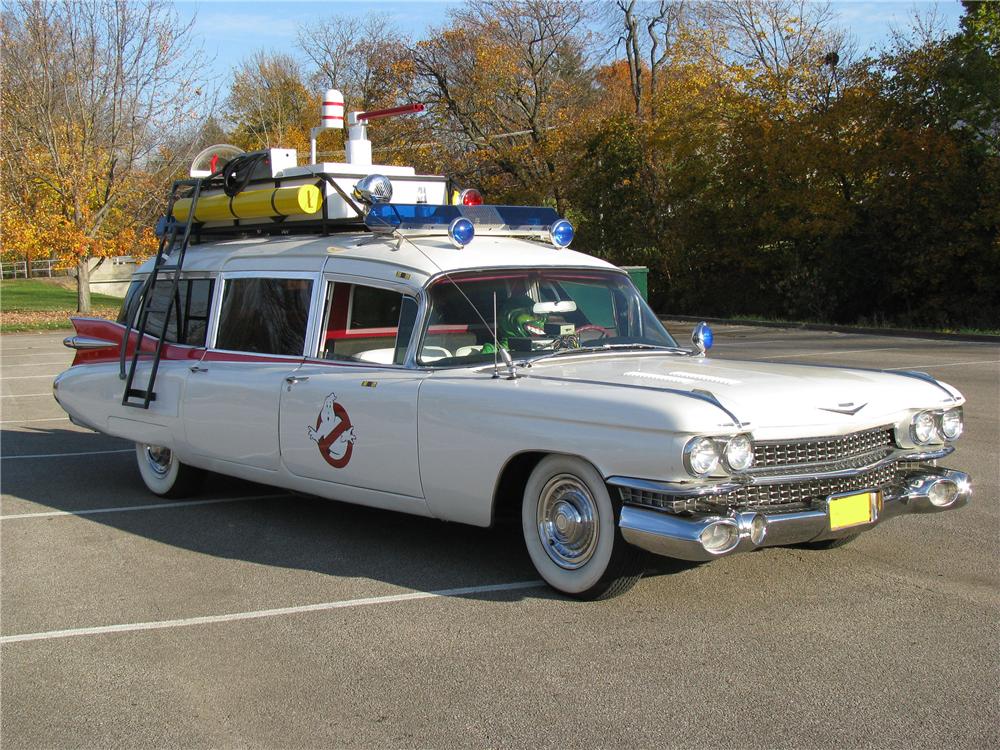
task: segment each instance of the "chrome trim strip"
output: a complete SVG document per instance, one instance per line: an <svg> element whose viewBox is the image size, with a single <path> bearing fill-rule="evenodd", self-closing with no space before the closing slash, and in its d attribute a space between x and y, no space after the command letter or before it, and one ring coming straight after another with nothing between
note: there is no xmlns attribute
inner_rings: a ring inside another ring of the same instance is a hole
<svg viewBox="0 0 1000 750"><path fill-rule="evenodd" d="M606 483L611 486L681 497L692 497L711 496L725 494L739 490L744 485L734 482L726 482L717 484L699 485L693 485L689 483L677 483L648 480L617 476L613 476L606 479Z"/></svg>
<svg viewBox="0 0 1000 750"><path fill-rule="evenodd" d="M120 345L119 341L111 341L83 336L71 336L64 339L63 343L66 347L77 350L91 350L115 347Z"/></svg>
<svg viewBox="0 0 1000 750"><path fill-rule="evenodd" d="M706 396L699 392L678 390L670 388L645 386L633 384L563 377L538 375L529 372L526 376L536 380L550 381L568 383L577 383L618 388L632 389L677 395L701 401L712 405L720 410L731 420L732 426L738 429L748 426L750 423L744 423L727 409L719 404L714 397Z"/></svg>
<svg viewBox="0 0 1000 750"><path fill-rule="evenodd" d="M913 370L890 370L889 373L921 380L933 384L948 395L951 401L954 402L958 400L957 395L946 387L935 378L927 373Z"/></svg>

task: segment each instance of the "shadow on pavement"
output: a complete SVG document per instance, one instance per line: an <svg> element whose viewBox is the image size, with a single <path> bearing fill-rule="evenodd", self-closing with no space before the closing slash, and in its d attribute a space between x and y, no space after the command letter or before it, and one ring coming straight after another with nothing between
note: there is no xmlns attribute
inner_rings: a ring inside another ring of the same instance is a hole
<svg viewBox="0 0 1000 750"><path fill-rule="evenodd" d="M485 529L295 494L276 488L209 473L201 492L190 500L275 494L272 498L157 510L112 512L81 516L87 520L164 544L214 557L246 561L261 565L305 570L346 578L367 578L423 592L539 579L525 551L519 524L504 523ZM84 465L60 464L58 471L78 471L90 491L96 482L107 488L99 505L78 502L69 491L55 491L20 471L16 481L16 497L45 507L74 513L87 509L172 502L147 493L132 460L120 454L113 463L105 456L86 457ZM19 454L130 447L130 443L98 435L54 429L33 429L30 435L18 431ZM499 601L515 601L520 598L562 598L550 589L542 586L521 591L472 593L464 596ZM690 565L659 559L651 561L648 575L669 575L689 569ZM55 458L39 461L39 470L53 471ZM30 460L13 461L23 470ZM26 518L12 523L32 522Z"/></svg>

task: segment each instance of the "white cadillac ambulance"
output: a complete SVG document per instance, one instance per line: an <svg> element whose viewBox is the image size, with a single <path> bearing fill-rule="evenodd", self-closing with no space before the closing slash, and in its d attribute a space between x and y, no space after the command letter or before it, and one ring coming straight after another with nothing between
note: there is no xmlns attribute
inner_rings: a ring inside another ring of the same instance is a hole
<svg viewBox="0 0 1000 750"><path fill-rule="evenodd" d="M295 151L275 149L250 155L214 146L172 192L158 255L138 269L117 322L80 318L66 344L76 350L74 364L54 380L55 397L76 424L135 442L138 469L150 492L165 496L189 496L206 470L313 495L478 526L519 515L527 551L540 574L556 590L585 600L617 595L637 581L647 552L696 562L780 544L837 547L894 515L952 511L972 496L968 475L939 466L963 431L962 394L925 374L710 359L711 329L700 323L686 348L669 335L623 271L601 260L568 249L574 230L550 208L483 205L476 191L457 192L447 179L371 162L368 122L417 107L350 114L347 163L316 163L298 165ZM323 128L343 123L342 97L332 90L325 96Z"/></svg>

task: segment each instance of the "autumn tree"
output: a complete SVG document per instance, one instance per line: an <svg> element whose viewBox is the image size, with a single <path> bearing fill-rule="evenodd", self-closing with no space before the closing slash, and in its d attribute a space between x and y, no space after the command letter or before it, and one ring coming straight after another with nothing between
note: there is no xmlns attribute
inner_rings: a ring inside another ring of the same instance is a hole
<svg viewBox="0 0 1000 750"><path fill-rule="evenodd" d="M235 73L230 93L226 103L228 117L235 125L231 133L232 142L248 151L270 147L294 148L309 153L309 131L319 120L319 92L310 92L303 72L296 59L288 54L262 51L253 55L240 64Z"/></svg>
<svg viewBox="0 0 1000 750"><path fill-rule="evenodd" d="M155 0L130 3L107 0L70 0L61 4L37 0L13 0L4 6L2 36L3 115L2 150L9 162L4 165L5 174L19 174L20 195L4 195L5 202L32 199L29 216L58 217L58 231L39 230L59 240L53 250L77 263L78 309L86 314L90 308L89 279L92 259L127 253L147 236L137 230L140 221L162 197L165 176L153 167L163 138L178 125L199 117L189 58L190 24L182 24L167 3Z"/></svg>
<svg viewBox="0 0 1000 750"><path fill-rule="evenodd" d="M339 90L344 96L345 112L387 108L407 103L412 90L413 66L409 56L410 41L392 24L389 16L382 13L369 13L361 17L338 15L316 20L298 28L297 46L313 66L309 82L318 93L330 87ZM373 152L376 160L386 163L412 164L426 159L427 153L419 145L430 138L418 118L403 117L379 121L373 140ZM335 130L319 136L340 151L343 147L344 135Z"/></svg>
<svg viewBox="0 0 1000 750"><path fill-rule="evenodd" d="M587 63L587 5L566 0L488 0L474 7L468 6L452 11L450 26L432 32L430 38L417 43L411 51L417 96L430 104L435 131L456 176L488 189L494 196L514 200L553 202L560 210L565 209L564 168L570 116L592 96L590 67Z"/></svg>

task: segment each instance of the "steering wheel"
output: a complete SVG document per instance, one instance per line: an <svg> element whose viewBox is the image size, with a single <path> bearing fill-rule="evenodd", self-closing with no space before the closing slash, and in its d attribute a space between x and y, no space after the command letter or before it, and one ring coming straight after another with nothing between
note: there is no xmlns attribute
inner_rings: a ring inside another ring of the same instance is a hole
<svg viewBox="0 0 1000 750"><path fill-rule="evenodd" d="M588 338L587 341L596 341L608 338L609 337L607 329L601 326L592 324L587 324L576 329L575 334L580 339L581 345L584 341L584 339L580 334L587 332L599 332L598 336Z"/></svg>

